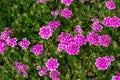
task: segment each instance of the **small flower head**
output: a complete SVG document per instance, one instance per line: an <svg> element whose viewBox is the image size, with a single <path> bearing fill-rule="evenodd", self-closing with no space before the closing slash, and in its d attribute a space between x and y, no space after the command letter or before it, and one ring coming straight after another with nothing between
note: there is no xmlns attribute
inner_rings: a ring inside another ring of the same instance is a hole
<svg viewBox="0 0 120 80"><path fill-rule="evenodd" d="M41 53L42 55L42 53L44 49L43 45L38 44L34 45L33 46L33 47L29 50L37 56L39 56Z"/></svg>
<svg viewBox="0 0 120 80"><path fill-rule="evenodd" d="M56 70L57 67L58 69L59 64L57 60L57 59L50 58L46 63L45 63L48 70L52 71Z"/></svg>
<svg viewBox="0 0 120 80"><path fill-rule="evenodd" d="M120 25L120 18L119 18L115 16L111 18L110 21L112 27L114 28L118 28Z"/></svg>
<svg viewBox="0 0 120 80"><path fill-rule="evenodd" d="M79 45L80 46L81 46L85 44L86 44L86 40L85 36L81 34L77 34L74 38L74 39L77 45L78 43Z"/></svg>
<svg viewBox="0 0 120 80"><path fill-rule="evenodd" d="M59 80L58 75L59 77L60 73L58 70L53 70L55 71L51 71L49 75L50 78L52 78L52 80Z"/></svg>
<svg viewBox="0 0 120 80"><path fill-rule="evenodd" d="M39 76L43 76L47 74L47 68L45 67L41 67L40 65L35 68L39 71L38 72Z"/></svg>
<svg viewBox="0 0 120 80"><path fill-rule="evenodd" d="M111 65L111 61L106 57L98 57L96 60L95 64L99 71L100 70L105 70Z"/></svg>
<svg viewBox="0 0 120 80"><path fill-rule="evenodd" d="M119 74L117 75L112 77L112 80L120 80L120 75Z"/></svg>
<svg viewBox="0 0 120 80"><path fill-rule="evenodd" d="M1 32L0 40L1 39L2 40L6 40L10 37L8 32L4 31L5 32Z"/></svg>
<svg viewBox="0 0 120 80"><path fill-rule="evenodd" d="M103 23L102 21L103 25L105 25L107 27L111 27L111 21L110 23L111 19L110 17L106 17L103 19Z"/></svg>
<svg viewBox="0 0 120 80"><path fill-rule="evenodd" d="M59 41L62 43L68 43L69 39L71 38L69 33L61 32L61 34L59 36Z"/></svg>
<svg viewBox="0 0 120 80"><path fill-rule="evenodd" d="M55 30L62 24L58 21L57 21L53 20L55 21L50 21L48 24L50 28Z"/></svg>
<svg viewBox="0 0 120 80"><path fill-rule="evenodd" d="M77 25L75 29L75 32L78 33L82 33L83 31L81 27L82 26Z"/></svg>
<svg viewBox="0 0 120 80"><path fill-rule="evenodd" d="M26 39L28 38L23 38L22 41L18 42L19 46L23 49L27 49L30 44L30 42Z"/></svg>
<svg viewBox="0 0 120 80"><path fill-rule="evenodd" d="M51 11L52 16L53 15L56 15L57 16L59 12L58 8L56 11Z"/></svg>
<svg viewBox="0 0 120 80"><path fill-rule="evenodd" d="M48 2L50 0L39 0L40 3Z"/></svg>
<svg viewBox="0 0 120 80"><path fill-rule="evenodd" d="M68 44L65 51L70 55L76 55L80 52L79 51L80 46L74 42L72 42Z"/></svg>
<svg viewBox="0 0 120 80"><path fill-rule="evenodd" d="M62 11L61 16L67 19L70 18L71 18L72 12L72 10L67 9L69 8L64 8Z"/></svg>
<svg viewBox="0 0 120 80"><path fill-rule="evenodd" d="M66 4L64 5L70 6L70 4L71 4L73 0L61 0L61 3Z"/></svg>
<svg viewBox="0 0 120 80"><path fill-rule="evenodd" d="M103 46L108 47L110 43L111 38L107 35L101 35L103 36L99 36L99 42L101 46Z"/></svg>
<svg viewBox="0 0 120 80"><path fill-rule="evenodd" d="M48 39L52 36L52 32L53 32L51 28L47 26L44 26L40 28L39 33L40 37L44 39Z"/></svg>
<svg viewBox="0 0 120 80"><path fill-rule="evenodd" d="M94 23L95 22L99 23L101 21L97 18L95 17L90 20Z"/></svg>
<svg viewBox="0 0 120 80"><path fill-rule="evenodd" d="M101 32L103 28L104 27L97 22L94 22L92 25L92 30L96 31L97 32Z"/></svg>
<svg viewBox="0 0 120 80"><path fill-rule="evenodd" d="M7 40L7 45L13 47L15 47L17 44L17 38L11 38Z"/></svg>
<svg viewBox="0 0 120 80"><path fill-rule="evenodd" d="M58 46L57 50L60 52L63 50L66 50L67 45L62 43L59 43Z"/></svg>
<svg viewBox="0 0 120 80"><path fill-rule="evenodd" d="M98 45L99 39L99 35L98 34L94 32L90 32L87 37L87 41L88 41L90 45Z"/></svg>
<svg viewBox="0 0 120 80"><path fill-rule="evenodd" d="M116 8L116 6L114 2L112 1L107 1L105 4L107 8L107 9L112 10Z"/></svg>
<svg viewBox="0 0 120 80"><path fill-rule="evenodd" d="M6 48L6 44L5 41L1 40L0 41L0 54L2 54L3 55Z"/></svg>

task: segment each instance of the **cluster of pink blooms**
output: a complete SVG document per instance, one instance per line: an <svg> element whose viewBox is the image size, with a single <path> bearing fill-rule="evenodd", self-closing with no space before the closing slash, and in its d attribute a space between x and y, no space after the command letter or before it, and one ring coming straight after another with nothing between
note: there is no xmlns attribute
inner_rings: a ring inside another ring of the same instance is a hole
<svg viewBox="0 0 120 80"><path fill-rule="evenodd" d="M106 1L105 6L106 4L107 9L112 10L116 8L116 6L114 2L112 1Z"/></svg>
<svg viewBox="0 0 120 80"><path fill-rule="evenodd" d="M75 33L82 33L83 31L80 25L77 25L75 29Z"/></svg>
<svg viewBox="0 0 120 80"><path fill-rule="evenodd" d="M57 15L56 16L59 14L59 10L58 9L54 11L51 11L52 16L53 15Z"/></svg>
<svg viewBox="0 0 120 80"><path fill-rule="evenodd" d="M112 18L110 17L106 17L103 19L103 23L106 27L110 27L117 28L120 26L120 18L116 17L118 16L113 16Z"/></svg>
<svg viewBox="0 0 120 80"><path fill-rule="evenodd" d="M33 45L31 49L29 50L37 56L39 56L41 53L42 55L42 53L44 49L43 45L38 44L34 45Z"/></svg>
<svg viewBox="0 0 120 80"><path fill-rule="evenodd" d="M92 30L96 31L97 32L101 32L103 28L102 24L101 26L100 23L96 22L95 21L92 25Z"/></svg>
<svg viewBox="0 0 120 80"><path fill-rule="evenodd" d="M0 39L0 54L2 54L3 55L6 48L6 46L15 47L17 44L17 39L15 38L10 38L10 34L13 34L13 30L8 27L7 28L6 26L5 31L1 32Z"/></svg>
<svg viewBox="0 0 120 80"><path fill-rule="evenodd" d="M100 44L102 46L108 47L110 43L111 38L107 35L103 35L99 36L98 34L94 32L90 32L87 37L87 41L88 41L90 45L96 45Z"/></svg>
<svg viewBox="0 0 120 80"><path fill-rule="evenodd" d="M61 3L66 4L64 5L70 6L70 4L71 4L73 0L61 0Z"/></svg>
<svg viewBox="0 0 120 80"><path fill-rule="evenodd" d="M59 21L55 20L51 21L48 23L48 26L42 26L39 31L39 33L40 37L44 39L48 39L52 36L53 30L56 30L61 24Z"/></svg>
<svg viewBox="0 0 120 80"><path fill-rule="evenodd" d="M47 68L45 67L41 67L40 65L36 67L36 71L37 69L38 71L39 76L43 76L47 74Z"/></svg>
<svg viewBox="0 0 120 80"><path fill-rule="evenodd" d="M120 73L119 71L117 75L112 77L112 80L120 80Z"/></svg>
<svg viewBox="0 0 120 80"><path fill-rule="evenodd" d="M69 8L64 8L61 13L61 16L67 19L71 18L72 14L72 10L68 9Z"/></svg>
<svg viewBox="0 0 120 80"><path fill-rule="evenodd" d="M14 62L14 67L18 70L18 74L22 74L25 78L28 78L28 73L27 75L26 68L27 68L25 64L21 64L20 62Z"/></svg>
<svg viewBox="0 0 120 80"><path fill-rule="evenodd" d="M100 70L104 70L108 69L108 68L111 64L111 62L115 60L114 56L105 56L103 57L98 57L95 62L95 64L99 71Z"/></svg>
<svg viewBox="0 0 120 80"><path fill-rule="evenodd" d="M77 55L79 52L79 48L85 44L86 44L86 39L84 35L80 34L76 34L76 36L75 37L71 37L69 33L61 32L60 36L59 34L59 38L60 44L59 42L57 50L60 52L63 50L70 55Z"/></svg>
<svg viewBox="0 0 120 80"><path fill-rule="evenodd" d="M39 0L40 3L48 2L50 0Z"/></svg>
<svg viewBox="0 0 120 80"><path fill-rule="evenodd" d="M30 44L30 42L26 39L28 38L23 38L22 41L18 42L19 46L23 49L27 49Z"/></svg>
<svg viewBox="0 0 120 80"><path fill-rule="evenodd" d="M38 72L39 76L43 76L47 74L48 71L51 71L49 73L49 77L53 80L59 80L59 77L60 73L57 69L59 65L58 61L57 60L57 59L50 58L46 63L45 62L46 67L41 67L39 64L36 68L37 71L38 69Z"/></svg>
<svg viewBox="0 0 120 80"><path fill-rule="evenodd" d="M57 69L59 65L58 61L57 60L57 59L50 58L45 64L47 68L47 70L49 70L50 71L49 76L52 80L59 80L59 77L57 77L61 74L60 73Z"/></svg>

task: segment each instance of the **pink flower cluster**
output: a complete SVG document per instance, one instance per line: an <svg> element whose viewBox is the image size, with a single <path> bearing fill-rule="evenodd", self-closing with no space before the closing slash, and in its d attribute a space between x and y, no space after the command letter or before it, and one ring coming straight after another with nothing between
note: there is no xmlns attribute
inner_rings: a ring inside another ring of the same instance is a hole
<svg viewBox="0 0 120 80"><path fill-rule="evenodd" d="M28 73L27 75L26 68L27 68L25 64L21 64L20 62L14 62L14 67L18 70L18 74L24 74L22 75L26 78L28 78Z"/></svg>
<svg viewBox="0 0 120 80"><path fill-rule="evenodd" d="M115 76L112 76L112 80L120 80L120 72L117 72L119 73Z"/></svg>
<svg viewBox="0 0 120 80"><path fill-rule="evenodd" d="M61 3L66 4L64 5L70 6L70 4L71 4L73 0L61 0Z"/></svg>
<svg viewBox="0 0 120 80"><path fill-rule="evenodd" d="M94 22L92 25L92 30L96 31L97 32L101 32L103 28L102 24L101 26L99 22Z"/></svg>
<svg viewBox="0 0 120 80"><path fill-rule="evenodd" d="M103 23L106 27L110 27L117 28L120 26L120 18L116 17L118 16L113 16L112 18L108 17L106 17L103 19Z"/></svg>
<svg viewBox="0 0 120 80"><path fill-rule="evenodd" d="M43 45L38 44L34 45L33 45L31 49L29 50L37 56L39 56L41 53L42 55L42 53L44 49Z"/></svg>
<svg viewBox="0 0 120 80"><path fill-rule="evenodd" d="M114 56L105 56L103 57L98 57L95 62L95 66L99 69L97 70L104 70L108 69L108 68L111 64L111 62L115 60Z"/></svg>
<svg viewBox="0 0 120 80"><path fill-rule="evenodd" d="M8 26L7 28L6 26L5 31L1 32L0 39L0 54L2 54L3 55L7 45L8 46L9 46L13 48L14 47L17 45L17 39L15 38L10 38L10 34L12 34L13 33L12 28L11 30Z"/></svg>
<svg viewBox="0 0 120 80"><path fill-rule="evenodd" d="M45 67L41 67L40 65L36 67L36 71L37 69L38 71L39 76L43 76L47 74L47 68Z"/></svg>
<svg viewBox="0 0 120 80"><path fill-rule="evenodd" d="M67 19L71 18L72 12L72 10L67 9L69 8L64 8L61 13L61 16Z"/></svg>
<svg viewBox="0 0 120 80"><path fill-rule="evenodd" d="M51 11L52 16L53 15L57 15L56 16L59 14L59 10L58 9L54 11Z"/></svg>
<svg viewBox="0 0 120 80"><path fill-rule="evenodd" d="M48 2L50 0L39 0L40 3Z"/></svg>
<svg viewBox="0 0 120 80"><path fill-rule="evenodd" d="M26 39L28 38L23 38L22 41L18 42L19 46L23 49L27 49L30 44L30 42Z"/></svg>
<svg viewBox="0 0 120 80"><path fill-rule="evenodd" d="M58 49L57 49L59 52L63 50L70 55L77 55L79 51L79 48L86 43L86 39L85 36L81 35L83 34L78 34L74 37L72 38L69 33L61 32L60 36L59 34L59 39L60 43L58 45Z"/></svg>
<svg viewBox="0 0 120 80"><path fill-rule="evenodd" d="M40 37L44 39L48 39L52 36L53 30L55 30L62 24L58 21L54 20L52 22L51 20L48 24L48 26L44 26L40 28L39 33Z"/></svg>
<svg viewBox="0 0 120 80"><path fill-rule="evenodd" d="M96 45L100 44L102 46L108 47L110 43L111 38L107 35L103 35L99 36L98 34L94 32L90 32L87 37L87 43L88 41L90 45Z"/></svg>
<svg viewBox="0 0 120 80"><path fill-rule="evenodd" d="M75 33L82 33L83 31L81 27L82 26L77 25L75 29Z"/></svg>
<svg viewBox="0 0 120 80"><path fill-rule="evenodd" d="M116 8L116 6L114 2L112 1L106 1L105 6L106 4L107 9L112 10Z"/></svg>
<svg viewBox="0 0 120 80"><path fill-rule="evenodd" d="M57 69L59 65L58 61L56 60L58 59L50 58L45 64L48 70L50 70L49 77L53 80L59 80L59 77L57 77L61 74L60 73Z"/></svg>

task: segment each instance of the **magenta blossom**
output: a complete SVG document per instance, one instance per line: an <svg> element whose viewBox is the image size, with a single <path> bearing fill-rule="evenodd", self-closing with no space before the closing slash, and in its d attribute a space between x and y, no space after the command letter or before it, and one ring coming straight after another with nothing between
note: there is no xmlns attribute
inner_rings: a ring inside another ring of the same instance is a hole
<svg viewBox="0 0 120 80"><path fill-rule="evenodd" d="M111 61L109 59L109 57L108 59L105 55L105 57L98 57L95 62L95 64L99 71L100 70L105 70L111 65Z"/></svg>
<svg viewBox="0 0 120 80"><path fill-rule="evenodd" d="M0 54L2 54L3 55L6 48L6 43L2 40L0 40Z"/></svg>
<svg viewBox="0 0 120 80"><path fill-rule="evenodd" d="M53 15L56 15L57 16L59 12L58 8L56 11L51 11L52 16Z"/></svg>
<svg viewBox="0 0 120 80"><path fill-rule="evenodd" d="M75 29L75 32L78 33L82 33L83 31L81 27L82 26L77 25Z"/></svg>
<svg viewBox="0 0 120 80"><path fill-rule="evenodd" d="M23 38L22 41L18 42L19 46L23 49L27 49L30 44L30 42L26 39L28 38Z"/></svg>
<svg viewBox="0 0 120 80"><path fill-rule="evenodd" d="M52 32L53 32L51 28L48 26L44 26L40 28L39 33L40 37L44 39L48 39L52 36Z"/></svg>
<svg viewBox="0 0 120 80"><path fill-rule="evenodd" d="M66 4L64 5L70 6L70 4L71 4L73 0L61 0L61 3Z"/></svg>
<svg viewBox="0 0 120 80"><path fill-rule="evenodd" d="M111 18L110 21L112 27L114 28L118 28L120 25L120 18L119 18L116 16L115 16Z"/></svg>
<svg viewBox="0 0 120 80"><path fill-rule="evenodd" d="M97 22L94 22L92 25L92 30L96 31L97 32L101 32L103 28L104 27Z"/></svg>
<svg viewBox="0 0 120 80"><path fill-rule="evenodd" d="M51 20L48 24L50 28L55 30L62 24L58 21L54 20L52 22Z"/></svg>
<svg viewBox="0 0 120 80"><path fill-rule="evenodd" d="M99 39L99 35L98 34L94 32L90 32L87 37L87 41L88 41L90 45L98 45Z"/></svg>
<svg viewBox="0 0 120 80"><path fill-rule="evenodd" d="M47 68L45 67L41 67L40 65L35 68L39 71L38 72L39 76L43 76L47 74Z"/></svg>
<svg viewBox="0 0 120 80"><path fill-rule="evenodd" d="M39 0L40 3L44 3L45 1L48 2L50 0Z"/></svg>
<svg viewBox="0 0 120 80"><path fill-rule="evenodd" d="M16 46L17 44L17 38L9 38L11 39L7 39L7 45L12 47L12 48Z"/></svg>
<svg viewBox="0 0 120 80"><path fill-rule="evenodd" d="M67 19L70 18L71 18L72 12L72 10L67 9L69 8L64 8L62 11L61 16Z"/></svg>
<svg viewBox="0 0 120 80"><path fill-rule="evenodd" d="M37 56L39 56L41 53L42 55L42 53L44 49L43 45L38 44L34 45L33 45L31 49L29 50Z"/></svg>
<svg viewBox="0 0 120 80"><path fill-rule="evenodd" d="M99 42L101 46L103 46L108 47L110 43L111 38L107 35L101 35L103 36L99 36Z"/></svg>
<svg viewBox="0 0 120 80"><path fill-rule="evenodd" d="M74 42L69 43L66 47L66 50L65 51L70 55L76 55L80 52L79 51L80 46Z"/></svg>
<svg viewBox="0 0 120 80"><path fill-rule="evenodd" d="M111 21L110 23L111 18L110 17L106 17L104 18L102 23L107 27L111 27Z"/></svg>
<svg viewBox="0 0 120 80"><path fill-rule="evenodd" d="M60 74L61 73L57 70L53 71L51 71L49 75L49 77L53 80L59 80L59 77L58 77Z"/></svg>
<svg viewBox="0 0 120 80"><path fill-rule="evenodd" d="M5 32L1 32L0 40L1 39L2 40L6 40L10 37L8 32L4 31Z"/></svg>
<svg viewBox="0 0 120 80"><path fill-rule="evenodd" d="M115 3L112 1L107 1L105 4L108 9L111 10L115 9L116 7Z"/></svg>
<svg viewBox="0 0 120 80"><path fill-rule="evenodd" d="M63 43L59 43L58 46L57 50L60 52L63 50L66 50L67 45Z"/></svg>
<svg viewBox="0 0 120 80"><path fill-rule="evenodd" d="M48 70L53 71L57 69L59 65L58 61L56 60L58 59L56 59L51 58L45 63Z"/></svg>

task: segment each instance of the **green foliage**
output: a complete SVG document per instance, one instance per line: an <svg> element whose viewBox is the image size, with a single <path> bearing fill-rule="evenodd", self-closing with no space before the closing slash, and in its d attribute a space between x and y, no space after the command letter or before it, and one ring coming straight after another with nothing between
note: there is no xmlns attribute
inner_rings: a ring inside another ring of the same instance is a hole
<svg viewBox="0 0 120 80"><path fill-rule="evenodd" d="M91 26L92 22L90 21L92 17L97 17L99 18L101 23L102 23L103 18L109 16L111 17L115 15L120 18L120 1L118 0L114 0L116 4L117 8L115 10L111 11L107 10L105 6L105 1L107 0L91 0L90 2L86 3L81 3L77 0L74 0L72 4L68 8L72 10L73 14L71 18L67 20L65 18L58 16L53 16L49 13L54 10L58 9L61 11L64 7L68 7L62 4L61 4L60 0L50 0L50 2L45 3L41 4L38 0L1 0L0 3L0 32L2 32L6 26L10 27L14 30L14 34L12 36L17 38L19 42L22 38L27 37L27 38L31 43L30 47L34 44L43 44L45 48L45 50L40 56L36 56L32 53L28 49L24 51L18 46L17 45L18 49L14 48L7 47L5 54L6 55L0 55L0 80L50 80L48 73L46 76L42 77L39 76L36 70L36 65L40 65L44 66L46 61L51 57L56 58L60 64L59 68L57 69L61 72L60 79L61 80L90 80L95 77L95 80L111 80L112 76L116 74L118 71L118 66L120 66L120 38L119 40L120 34L120 28L117 29L109 28L104 27L101 33L98 34L107 34L112 38L109 48L97 46L89 46L88 43L80 48L80 50L79 54L75 56L71 56L67 54L63 51L59 53L57 50L58 40L58 36L62 31L66 32L70 32L74 37L73 33L76 25L81 25L84 31L83 34L86 35L91 31ZM38 34L39 28L43 26L48 24L49 20L50 21L55 19L60 21L62 25L55 31L54 31L53 35L50 39L46 40L40 38ZM94 63L96 58L100 56L107 56L105 55L115 56L115 60L109 68L109 69L104 71L100 71L95 67ZM24 63L28 66L27 70L28 74L28 79L23 78L23 76L17 74L17 70L14 67L13 62L15 62L16 61L21 61L19 62Z"/></svg>

